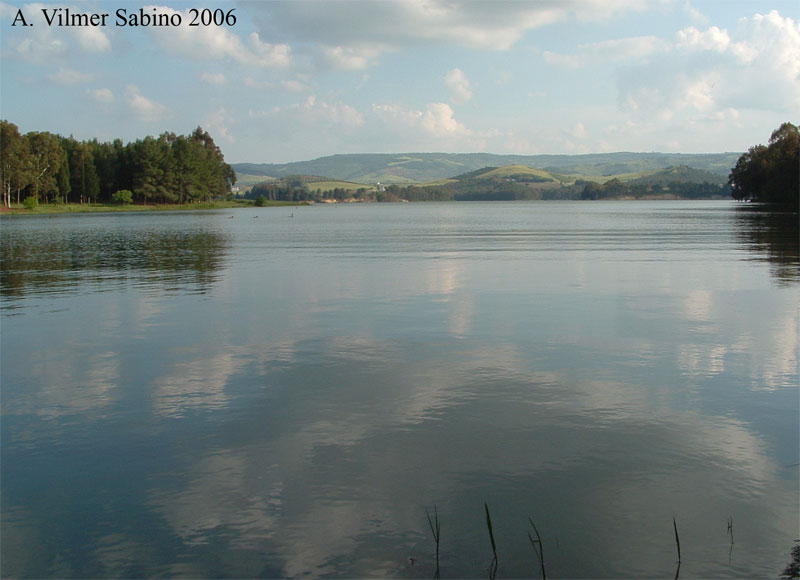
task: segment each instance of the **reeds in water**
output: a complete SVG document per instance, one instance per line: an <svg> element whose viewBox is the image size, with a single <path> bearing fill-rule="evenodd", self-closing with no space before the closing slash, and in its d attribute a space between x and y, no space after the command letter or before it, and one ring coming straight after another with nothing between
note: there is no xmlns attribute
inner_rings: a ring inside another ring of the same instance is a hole
<svg viewBox="0 0 800 580"><path fill-rule="evenodd" d="M541 538L537 528L531 518L528 518L530 525L531 525L536 536L535 541L528 531L528 537L540 563L541 571L543 580L546 580L546 574L543 555L543 550Z"/></svg>
<svg viewBox="0 0 800 580"><path fill-rule="evenodd" d="M497 574L498 562L495 539L494 538L492 524L488 504L484 502L486 517L486 521L492 547L493 557L488 569L489 577L490 580L494 580Z"/></svg>
<svg viewBox="0 0 800 580"><path fill-rule="evenodd" d="M673 516L673 523L675 538L677 549L678 559L676 571L675 576L675 580L678 580L679 576L680 569L681 563L681 552L679 536L676 521Z"/></svg>
<svg viewBox="0 0 800 580"><path fill-rule="evenodd" d="M435 568L434 580L440 580L439 552L440 542L440 523L436 506L434 506L434 515L433 520L426 508L426 514L433 536L436 545Z"/></svg>

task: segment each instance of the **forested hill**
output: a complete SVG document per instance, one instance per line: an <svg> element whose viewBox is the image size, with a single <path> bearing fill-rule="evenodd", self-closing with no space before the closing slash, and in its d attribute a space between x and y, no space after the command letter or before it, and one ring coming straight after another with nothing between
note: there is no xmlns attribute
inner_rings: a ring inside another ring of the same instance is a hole
<svg viewBox="0 0 800 580"><path fill-rule="evenodd" d="M458 154L448 153L362 154L343 154L324 157L312 160L280 164L237 163L232 165L237 174L280 178L292 175L323 175L330 178L361 183L424 183L449 178L485 168L518 165L538 168L549 172L590 178L624 174L633 174L660 170L668 167L683 166L716 174L726 179L741 153L697 154L642 153L622 152L579 155L497 155L485 153Z"/></svg>

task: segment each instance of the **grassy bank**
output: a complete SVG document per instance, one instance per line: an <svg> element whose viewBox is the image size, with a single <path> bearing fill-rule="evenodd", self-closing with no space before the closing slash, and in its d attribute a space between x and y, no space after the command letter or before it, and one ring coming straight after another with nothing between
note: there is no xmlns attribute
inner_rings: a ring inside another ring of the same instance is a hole
<svg viewBox="0 0 800 580"><path fill-rule="evenodd" d="M230 201L218 200L218 201L184 204L152 204L148 205L136 204L128 204L124 205L116 204L41 204L32 209L26 209L20 204L12 204L11 208L0 208L0 215L33 215L79 213L118 212L165 211L200 210L228 209L254 207L254 203L250 200L244 201ZM293 206L302 205L302 202L267 201L263 207L282 206Z"/></svg>

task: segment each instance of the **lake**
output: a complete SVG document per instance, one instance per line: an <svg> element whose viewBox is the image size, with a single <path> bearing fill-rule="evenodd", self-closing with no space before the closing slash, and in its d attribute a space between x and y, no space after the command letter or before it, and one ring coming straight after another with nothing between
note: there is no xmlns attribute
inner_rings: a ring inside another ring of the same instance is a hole
<svg viewBox="0 0 800 580"><path fill-rule="evenodd" d="M3 577L73 578L98 577L363 577L432 578L436 572L436 547L426 513L440 520L439 570L442 578L487 577L493 555L484 506L489 505L500 578L540 577L541 567L527 534L539 531L547 575L552 578L779 577L799 536L798 241L796 228L785 234L774 217L731 202L638 202L348 204L218 211L3 217L0 274L2 341L2 571Z"/></svg>

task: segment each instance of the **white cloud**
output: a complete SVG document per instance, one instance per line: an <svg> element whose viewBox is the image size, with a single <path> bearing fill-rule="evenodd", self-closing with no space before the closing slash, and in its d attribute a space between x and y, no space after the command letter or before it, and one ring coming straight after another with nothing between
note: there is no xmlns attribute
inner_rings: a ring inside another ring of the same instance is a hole
<svg viewBox="0 0 800 580"><path fill-rule="evenodd" d="M456 104L462 104L468 102L472 97L472 91L469 80L461 69L455 68L450 71L445 75L444 80L446 86L450 91L451 95L450 100Z"/></svg>
<svg viewBox="0 0 800 580"><path fill-rule="evenodd" d="M182 21L181 25L176 27L149 27L148 30L162 48L169 53L197 59L231 60L243 65L270 68L280 68L289 66L292 62L290 46L283 44L272 44L264 42L256 32L251 33L247 38L246 42L228 28L213 26L204 26L190 27L191 18L187 11L180 12L166 6L148 6L143 9L148 12L155 10L160 13L181 15Z"/></svg>
<svg viewBox="0 0 800 580"><path fill-rule="evenodd" d="M619 104L623 112L632 115L636 125L642 127L645 120L686 126L695 123L711 124L715 118L720 123L740 120L740 110L758 110L791 115L800 108L800 24L773 11L768 14L741 19L735 31L713 26L701 30L693 26L678 31L672 39L644 36L614 39L582 45L571 55L544 51L541 56L545 63L568 69L588 67L611 67L610 75L616 74Z"/></svg>
<svg viewBox="0 0 800 580"><path fill-rule="evenodd" d="M287 92L292 93L298 93L305 92L310 90L310 86L301 80L295 79L289 79L278 81L268 81L255 79L246 75L242 81L245 86L252 89L265 90L269 90L282 89Z"/></svg>
<svg viewBox="0 0 800 580"><path fill-rule="evenodd" d="M708 22L708 18L698 9L693 6L691 2L687 0L684 5L683 9L690 17L693 21L699 24L705 24Z"/></svg>
<svg viewBox="0 0 800 580"><path fill-rule="evenodd" d="M578 122L566 132L571 138L582 140L588 138L588 133L584 126L582 122Z"/></svg>
<svg viewBox="0 0 800 580"><path fill-rule="evenodd" d="M678 49L699 50L712 50L719 53L725 52L731 44L730 36L726 30L722 30L714 25L703 32L693 27L687 28L678 32L676 46Z"/></svg>
<svg viewBox="0 0 800 580"><path fill-rule="evenodd" d="M239 48L233 52L234 58L244 64L275 68L280 68L289 66L292 62L291 55L291 48L286 44L277 44L275 45L263 42L257 33L253 32L248 36L247 47L243 49Z"/></svg>
<svg viewBox="0 0 800 580"><path fill-rule="evenodd" d="M408 109L395 104L374 104L372 108L373 113L393 127L402 128L418 127L423 114L421 111Z"/></svg>
<svg viewBox="0 0 800 580"><path fill-rule="evenodd" d="M235 140L229 129L229 125L233 123L233 119L224 107L220 108L206 116L202 121L202 125L210 134L229 143L233 143Z"/></svg>
<svg viewBox="0 0 800 580"><path fill-rule="evenodd" d="M141 95L138 88L132 84L126 87L127 93L127 103L131 110L135 118L141 121L149 122L153 122L168 118L171 115L169 109L165 106Z"/></svg>
<svg viewBox="0 0 800 580"><path fill-rule="evenodd" d="M46 63L59 58L69 56L73 53L99 53L111 51L111 43L103 28L90 26L47 26L41 15L43 7L51 11L57 8L67 8L74 13L85 12L80 6L61 4L30 3L19 6L0 3L0 17L3 21L4 35L3 44L11 49L10 53L32 62ZM23 27L19 23L14 29L9 25L16 17L20 9L31 26Z"/></svg>
<svg viewBox="0 0 800 580"><path fill-rule="evenodd" d="M365 69L373 63L382 50L380 46L323 46L321 49L324 61L335 68L350 70L358 70Z"/></svg>
<svg viewBox="0 0 800 580"><path fill-rule="evenodd" d="M223 73L203 73L200 78L204 82L211 85L220 86L227 84L227 79Z"/></svg>
<svg viewBox="0 0 800 580"><path fill-rule="evenodd" d="M427 110L423 115L421 121L422 128L434 137L467 135L470 133L465 126L455 119L453 109L447 103L432 103L427 106Z"/></svg>
<svg viewBox="0 0 800 580"><path fill-rule="evenodd" d="M310 127L319 128L336 126L342 128L354 128L362 126L364 122L363 115L351 106L340 102L331 103L324 101L318 101L316 95L310 95L304 101L281 107L277 106L265 111L250 111L250 118L268 118L274 120L280 120L283 124L294 125L300 124Z"/></svg>
<svg viewBox="0 0 800 580"><path fill-rule="evenodd" d="M398 105L391 104L373 105L373 112L395 131L404 132L418 132L421 128L429 137L437 139L468 136L472 134L464 125L455 119L453 109L446 103L432 103L427 106L425 111L407 109Z"/></svg>
<svg viewBox="0 0 800 580"><path fill-rule="evenodd" d="M616 39L581 45L578 47L577 54L572 55L543 51L542 57L546 64L574 69L600 64L641 62L647 60L651 55L668 50L670 46L669 42L653 36L641 36Z"/></svg>
<svg viewBox="0 0 800 580"><path fill-rule="evenodd" d="M423 45L449 44L476 49L508 50L529 31L571 18L587 21L607 20L617 13L642 9L642 0L584 0L577 2L563 2L552 0L533 2L520 2L512 0L499 0L491 2L477 2L466 0L386 0L378 2L285 2L251 3L246 5L264 30L274 31L302 43L319 44L329 64L351 68L363 68L372 64L380 54L393 50ZM358 12L358 26L353 26L353 14Z"/></svg>
<svg viewBox="0 0 800 580"><path fill-rule="evenodd" d="M286 91L295 93L302 92L309 90L309 86L298 80L283 80L280 82L280 86L283 87Z"/></svg>
<svg viewBox="0 0 800 580"><path fill-rule="evenodd" d="M111 43L104 30L100 27L89 26L85 27L80 27L76 28L75 33L79 45L87 52L94 53L107 52L111 50Z"/></svg>
<svg viewBox="0 0 800 580"><path fill-rule="evenodd" d="M83 73L69 68L61 67L57 72L47 76L48 78L55 83L65 85L71 85L90 82L93 78L92 73Z"/></svg>
<svg viewBox="0 0 800 580"><path fill-rule="evenodd" d="M703 114L707 118L715 111L729 111L739 109L755 109L790 114L800 109L800 24L774 11L768 14L742 19L737 31L731 32L713 26L703 31L690 27L678 32L674 42L653 53L646 63L622 70L619 76L620 101L627 110L645 116L656 114L664 120L674 119L679 115Z"/></svg>
<svg viewBox="0 0 800 580"><path fill-rule="evenodd" d="M98 89L90 89L85 92L92 100L101 104L110 104L114 102L114 96L111 90L107 88L102 88Z"/></svg>

